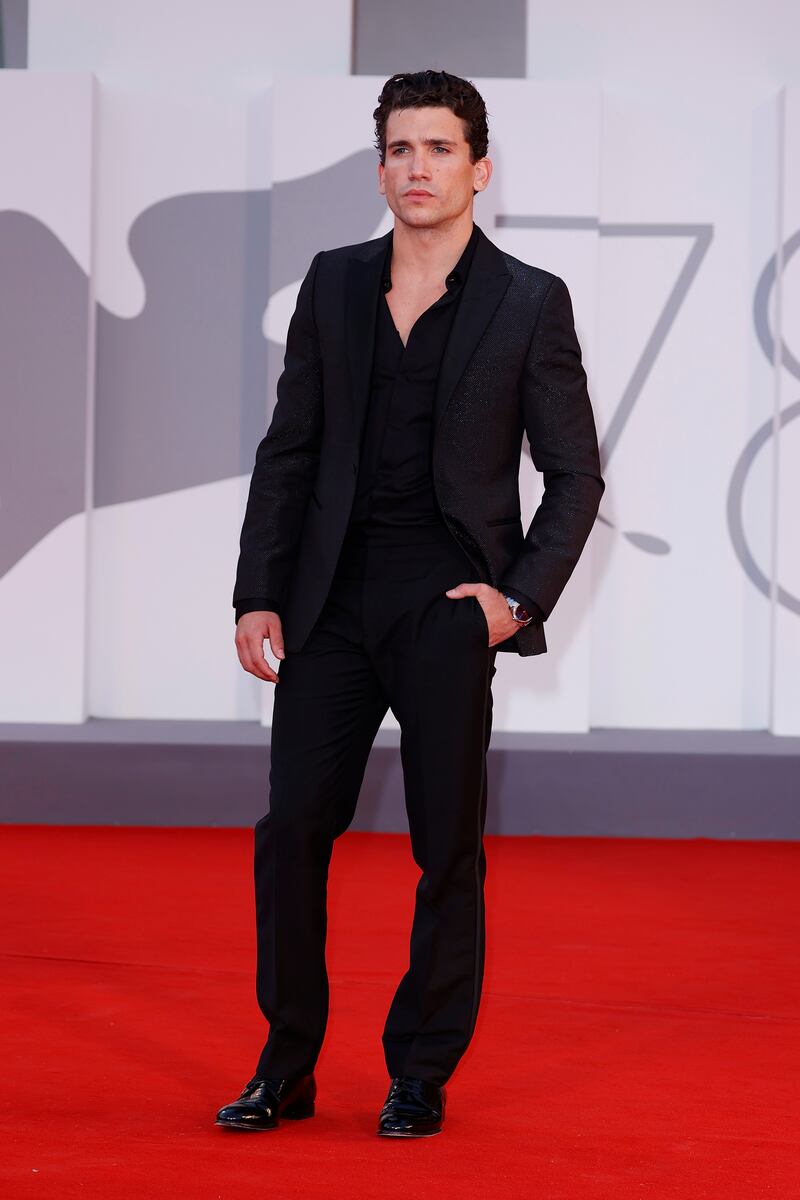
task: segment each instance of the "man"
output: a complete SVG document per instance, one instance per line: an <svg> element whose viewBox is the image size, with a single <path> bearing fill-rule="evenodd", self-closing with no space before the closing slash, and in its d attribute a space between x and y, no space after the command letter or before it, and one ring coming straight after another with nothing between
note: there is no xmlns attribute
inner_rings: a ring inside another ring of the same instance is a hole
<svg viewBox="0 0 800 1200"><path fill-rule="evenodd" d="M397 987L382 1038L390 1085L377 1130L385 1136L428 1136L443 1129L445 1086L474 1031L483 977L486 775L496 651L533 655L547 650L543 627L581 554L603 493L595 426L567 287L560 278L501 251L473 221L473 199L491 180L485 105L472 84L441 71L396 75L385 83L375 112L379 187L396 219L391 233L371 241L317 253L300 287L271 425L256 452L234 592L237 649L243 668L277 687L272 724L269 813L256 825L257 996L271 1030L254 1072L238 1099L219 1110L218 1125L262 1131L315 1112L315 1067L329 1014L325 963L326 883L333 842L352 820L371 744L389 706L399 719L406 802L414 857L422 872L413 921L409 969ZM521 524L518 479L523 430L545 483L543 498L526 533ZM264 638L280 661L277 673L263 655Z"/></svg>

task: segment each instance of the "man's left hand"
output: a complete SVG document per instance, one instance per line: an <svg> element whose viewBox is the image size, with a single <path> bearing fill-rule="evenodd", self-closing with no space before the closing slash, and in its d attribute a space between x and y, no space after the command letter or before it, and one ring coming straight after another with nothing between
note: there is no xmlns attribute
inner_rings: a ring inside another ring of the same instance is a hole
<svg viewBox="0 0 800 1200"><path fill-rule="evenodd" d="M475 596L482 607L489 631L489 647L506 640L521 628L520 624L513 619L510 609L501 591L484 582L462 583L446 591L447 596L454 599L460 599L467 596Z"/></svg>

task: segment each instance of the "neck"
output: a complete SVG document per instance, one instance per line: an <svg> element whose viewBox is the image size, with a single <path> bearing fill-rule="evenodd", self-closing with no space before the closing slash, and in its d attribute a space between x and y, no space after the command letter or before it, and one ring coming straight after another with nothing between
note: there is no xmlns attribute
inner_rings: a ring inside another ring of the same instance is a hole
<svg viewBox="0 0 800 1200"><path fill-rule="evenodd" d="M473 228L473 216L471 208L450 221L433 227L413 227L396 218L393 231L392 260L391 264L393 277L404 278L440 279L446 277L459 260L470 238Z"/></svg>

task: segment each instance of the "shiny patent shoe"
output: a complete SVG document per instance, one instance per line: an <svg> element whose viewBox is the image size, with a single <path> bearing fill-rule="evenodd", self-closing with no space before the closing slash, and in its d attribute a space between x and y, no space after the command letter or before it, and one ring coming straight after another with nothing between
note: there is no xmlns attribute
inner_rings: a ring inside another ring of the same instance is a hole
<svg viewBox="0 0 800 1200"><path fill-rule="evenodd" d="M313 1116L315 1111L316 1084L313 1074L293 1079L277 1079L254 1076L245 1086L237 1100L221 1108L217 1114L216 1125L231 1129L261 1131L278 1128L279 1119L298 1120Z"/></svg>
<svg viewBox="0 0 800 1200"><path fill-rule="evenodd" d="M418 1137L431 1136L441 1132L444 1120L446 1093L444 1088L414 1077L394 1077L391 1082L388 1095L380 1114L377 1133L381 1136L400 1137Z"/></svg>

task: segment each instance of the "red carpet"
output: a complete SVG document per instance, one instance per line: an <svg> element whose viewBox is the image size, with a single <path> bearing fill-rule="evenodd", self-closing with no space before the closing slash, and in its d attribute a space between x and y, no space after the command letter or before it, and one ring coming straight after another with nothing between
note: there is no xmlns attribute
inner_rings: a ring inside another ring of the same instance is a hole
<svg viewBox="0 0 800 1200"><path fill-rule="evenodd" d="M337 844L331 883L331 1022L319 1069L318 1116L268 1134L239 1136L213 1127L215 1108L237 1095L255 1063L265 1033L254 1001L250 831L7 827L0 829L2 896L2 1134L0 1196L26 1197L330 1198L482 1198L724 1200L800 1197L800 844L487 838L489 933L484 997L474 1042L448 1087L448 1118L442 1136L411 1142L376 1138L373 1127L388 1084L379 1044L383 1018L405 963L416 870L402 837L349 834Z"/></svg>

